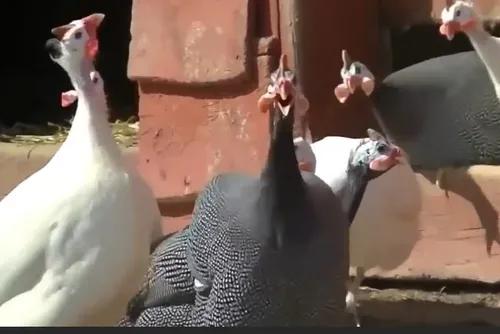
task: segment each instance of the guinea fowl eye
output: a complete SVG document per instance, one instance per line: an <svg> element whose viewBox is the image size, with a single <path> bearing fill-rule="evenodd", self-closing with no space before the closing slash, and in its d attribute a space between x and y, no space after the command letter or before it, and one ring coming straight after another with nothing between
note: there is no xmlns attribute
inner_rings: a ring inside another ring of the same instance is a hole
<svg viewBox="0 0 500 334"><path fill-rule="evenodd" d="M99 79L96 75L95 77L93 77L92 81L94 84L98 83Z"/></svg>
<svg viewBox="0 0 500 334"><path fill-rule="evenodd" d="M459 9L455 11L457 12L455 13L458 18L461 14L461 10Z"/></svg>
<svg viewBox="0 0 500 334"><path fill-rule="evenodd" d="M377 152L379 153L383 153L387 151L388 147L388 146L384 144L379 144L381 145L377 146Z"/></svg>
<svg viewBox="0 0 500 334"><path fill-rule="evenodd" d="M79 31L75 33L74 38L78 40L79 39L82 37L82 32Z"/></svg>

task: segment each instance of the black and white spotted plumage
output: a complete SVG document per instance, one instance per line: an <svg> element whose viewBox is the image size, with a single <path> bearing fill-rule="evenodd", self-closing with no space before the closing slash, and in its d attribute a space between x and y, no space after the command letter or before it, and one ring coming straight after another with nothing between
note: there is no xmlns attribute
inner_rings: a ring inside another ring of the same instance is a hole
<svg viewBox="0 0 500 334"><path fill-rule="evenodd" d="M233 173L216 176L200 194L196 202L191 225L186 230L187 240L186 259L195 292L195 301L181 306L165 303L161 306L143 310L135 322L125 325L198 326L282 326L346 325L345 302L346 287L344 283L348 274L348 222L340 203L328 186L313 174L299 171L293 144L293 127L294 117L293 106L285 117L275 105L275 110L270 114L273 123L270 148L266 165L260 177L255 177Z"/></svg>
<svg viewBox="0 0 500 334"><path fill-rule="evenodd" d="M228 174L217 177L209 185L198 201L190 231L188 254L193 276L209 289L205 296L197 295L198 325L211 326L302 325L336 325L344 318L345 279L347 275L347 218L343 213L339 202L326 184L310 173L299 173L295 157L291 132L277 135L286 139L279 143L289 150L284 153L277 153L276 162L269 162L260 179L236 174ZM278 126L290 130L289 120L284 120ZM271 176L281 180L267 179ZM286 166L290 168L288 172L284 170ZM288 166L287 160L293 161ZM274 144L282 139L277 138Z"/></svg>
<svg viewBox="0 0 500 334"><path fill-rule="evenodd" d="M182 230L167 236L157 246L151 256L151 263L143 284L138 294L130 301L128 306L127 315L120 321L119 326L128 326L133 325L140 326L144 324L156 326L181 325L185 322L181 314L186 305L194 303L195 292L193 284L193 279L187 263L187 255L186 255L188 232L189 226ZM165 304L171 305L173 314L172 318L162 323L154 323L155 319L161 319L164 317L150 317L149 314L151 314L157 305L163 305ZM139 317L146 308L148 310L147 314L138 321ZM189 315L185 313L185 319Z"/></svg>
<svg viewBox="0 0 500 334"><path fill-rule="evenodd" d="M433 58L410 66L390 74L373 89L374 76L364 64L352 60L345 49L342 54L344 65L341 70L342 83L335 88L335 93L340 102L345 102L354 89L359 87L372 99L374 115L382 129L391 141L397 144L405 151L414 170L430 170L449 167L464 167L481 164L496 165L500 163L500 104L492 81L485 65L475 51L465 52Z"/></svg>
<svg viewBox="0 0 500 334"><path fill-rule="evenodd" d="M500 163L500 105L486 68L475 51L470 51L431 59L411 66L391 74L381 83L372 96L375 108L375 115L379 123L390 139L402 147L409 156L412 167L417 170L445 167L460 167L478 164L496 165Z"/></svg>

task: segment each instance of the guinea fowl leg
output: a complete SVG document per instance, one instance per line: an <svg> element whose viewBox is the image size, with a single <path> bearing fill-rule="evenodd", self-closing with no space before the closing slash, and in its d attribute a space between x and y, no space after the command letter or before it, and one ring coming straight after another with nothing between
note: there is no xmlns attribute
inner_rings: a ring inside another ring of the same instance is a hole
<svg viewBox="0 0 500 334"><path fill-rule="evenodd" d="M449 195L448 190L446 187L446 174L445 174L447 169L445 168L439 168L436 173L435 184L439 189L444 191L447 198L449 198Z"/></svg>
<svg viewBox="0 0 500 334"><path fill-rule="evenodd" d="M363 267L356 267L356 274L352 282L349 280L347 284L346 307L347 311L353 315L356 327L360 327L360 321L359 316L357 311L358 305L356 296L357 296L361 283L364 278L365 271Z"/></svg>

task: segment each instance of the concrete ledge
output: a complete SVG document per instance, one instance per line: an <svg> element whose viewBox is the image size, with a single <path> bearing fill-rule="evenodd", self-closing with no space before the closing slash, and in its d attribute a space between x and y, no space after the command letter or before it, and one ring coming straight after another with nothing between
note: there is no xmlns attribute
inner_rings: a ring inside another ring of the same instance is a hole
<svg viewBox="0 0 500 334"><path fill-rule="evenodd" d="M499 294L483 293L467 293L449 294L441 292L430 292L419 290L407 290L395 289L379 290L368 288L362 288L359 295L360 306L359 310L363 327L410 326L422 326L426 325L441 326L462 326L466 325L485 326L500 326L500 298Z"/></svg>
<svg viewBox="0 0 500 334"><path fill-rule="evenodd" d="M488 283L500 283L500 258L498 213L500 209L500 166L476 166L469 168L451 169L446 172L444 182L449 191L447 196L445 191L440 189L434 184L435 172L428 172L421 174L415 173L415 180L422 204L418 216L419 225L417 239L405 246L412 251L405 260L400 261L398 266L392 269L375 268L369 271L368 276L388 278L456 280L467 280ZM382 251L385 244L378 244L383 261L400 255ZM407 242L396 232L390 238L395 242ZM400 190L402 199L407 194ZM408 192L413 187L405 186ZM394 201L391 205L398 206ZM488 248L492 250L488 255ZM401 219L401 224L406 223Z"/></svg>
<svg viewBox="0 0 500 334"><path fill-rule="evenodd" d="M476 166L471 168L449 170L446 174L445 183L450 192L448 196L434 185L435 173L430 172L422 174L409 172L411 179L394 178L392 183L387 179L381 183L388 186L372 189L376 193L396 193L396 197L390 197L390 205L404 207L401 193L415 191L415 197L422 202L420 209L415 211L417 218L416 237L405 240L398 231L381 231L390 238L382 242L375 232L384 228L375 226L367 231L375 243L373 250L380 249L375 255L380 258L380 262L395 262L393 268L368 268L367 277L412 279L421 280L437 279L444 280L467 280L488 283L500 283L500 258L498 213L500 206L500 167L492 166ZM0 197L4 196L20 182L43 166L55 153L59 145L20 146L16 144L0 143ZM177 198L157 199L164 218L163 226L165 232L171 232L181 228L190 222L192 207L196 195ZM403 247L410 250L408 255L394 254L384 250L384 242L409 243ZM123 150L127 160L135 166L137 162L137 148L128 148ZM401 214L401 224L405 223L405 215ZM489 244L491 248L491 254L486 253ZM409 182L415 183L415 187L410 187Z"/></svg>
<svg viewBox="0 0 500 334"><path fill-rule="evenodd" d="M2 198L7 194L18 184L44 166L51 158L59 148L61 144L53 145L48 144L34 145L20 145L12 143L0 143L0 198ZM136 166L136 161L137 147L123 149L124 156L130 164Z"/></svg>

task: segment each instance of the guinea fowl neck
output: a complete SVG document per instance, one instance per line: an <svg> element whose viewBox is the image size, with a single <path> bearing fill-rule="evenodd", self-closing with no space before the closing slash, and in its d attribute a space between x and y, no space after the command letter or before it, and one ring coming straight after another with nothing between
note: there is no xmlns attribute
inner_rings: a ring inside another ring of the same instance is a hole
<svg viewBox="0 0 500 334"><path fill-rule="evenodd" d="M74 147L77 146L81 152L73 154L92 154L96 149L103 148L109 154L115 158L120 158L120 150L114 141L108 120L107 105L102 83L94 83L91 79L91 74L95 69L92 61L84 61L79 68L73 71L68 71L68 75L78 96L76 112L68 136L60 150L64 152L66 151L65 147L72 147L71 150L75 151Z"/></svg>
<svg viewBox="0 0 500 334"><path fill-rule="evenodd" d="M293 140L293 135L294 115L292 110L284 117L279 117L280 110L272 112L271 141L269 147L267 162L261 177L269 188L270 187L273 194L278 201L284 200L286 205L290 205L291 198L299 198L304 192L304 184L297 162Z"/></svg>
<svg viewBox="0 0 500 334"><path fill-rule="evenodd" d="M365 192L369 181L368 168L367 166L350 166L347 172L347 181L345 190L343 194L345 201L343 206L346 210L348 214L348 219L350 226L353 222L359 208Z"/></svg>
<svg viewBox="0 0 500 334"><path fill-rule="evenodd" d="M486 67L489 75L494 85L497 96L500 98L500 64L498 61L498 56L500 53L500 40L497 38L491 35L484 29L482 25L478 23L474 27L467 30L466 33L469 38L471 43Z"/></svg>

